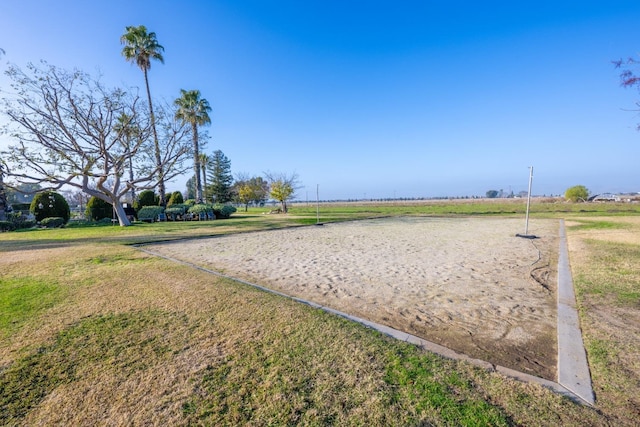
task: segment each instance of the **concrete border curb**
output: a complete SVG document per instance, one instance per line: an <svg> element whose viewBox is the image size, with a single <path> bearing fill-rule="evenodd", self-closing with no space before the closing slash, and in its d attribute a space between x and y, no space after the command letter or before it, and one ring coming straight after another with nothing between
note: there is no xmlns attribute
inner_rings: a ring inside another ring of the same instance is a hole
<svg viewBox="0 0 640 427"><path fill-rule="evenodd" d="M560 244L558 266L557 314L558 324L557 328L558 362L558 383L572 392L589 405L593 405L595 401L588 364L580 327L572 276L570 268L566 235L564 224L564 220L560 220Z"/></svg>

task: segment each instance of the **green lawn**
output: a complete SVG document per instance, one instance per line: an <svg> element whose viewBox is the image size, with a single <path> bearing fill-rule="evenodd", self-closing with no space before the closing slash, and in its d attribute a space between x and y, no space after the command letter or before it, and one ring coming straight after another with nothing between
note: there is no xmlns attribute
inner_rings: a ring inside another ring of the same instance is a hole
<svg viewBox="0 0 640 427"><path fill-rule="evenodd" d="M128 227L107 226L25 231L0 234L0 425L64 424L271 425L634 425L638 412L639 379L637 329L619 330L618 316L638 312L637 280L640 242L618 242L616 235L640 233L639 209L632 205L533 204L534 215L572 218L567 230L585 337L598 402L595 409L578 405L537 385L522 383L464 363L445 359L316 309L181 265L154 258L131 247L132 243L273 229L316 222L316 207L294 205L289 215L265 215L269 208L237 212L229 221L141 224ZM322 222L394 215L519 214L519 204L438 203L434 205L322 205L320 212ZM601 325L606 314L610 323Z"/></svg>

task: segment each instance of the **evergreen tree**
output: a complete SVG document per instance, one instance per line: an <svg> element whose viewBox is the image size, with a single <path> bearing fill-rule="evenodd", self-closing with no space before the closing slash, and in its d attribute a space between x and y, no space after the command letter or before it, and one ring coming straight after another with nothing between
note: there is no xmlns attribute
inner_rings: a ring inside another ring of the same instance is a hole
<svg viewBox="0 0 640 427"><path fill-rule="evenodd" d="M186 199L194 199L195 201L196 195L196 185L195 181L196 181L195 175L193 176L187 180L186 185Z"/></svg>
<svg viewBox="0 0 640 427"><path fill-rule="evenodd" d="M232 191L233 177L231 171L231 163L221 150L217 150L212 154L211 163L209 167L209 176L208 176L210 184L208 193L212 195L214 203L226 203L232 200Z"/></svg>

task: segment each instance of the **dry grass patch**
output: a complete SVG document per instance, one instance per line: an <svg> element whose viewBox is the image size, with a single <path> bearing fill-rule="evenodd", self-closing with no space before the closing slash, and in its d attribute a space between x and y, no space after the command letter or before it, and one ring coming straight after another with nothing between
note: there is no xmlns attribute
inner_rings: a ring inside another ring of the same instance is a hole
<svg viewBox="0 0 640 427"><path fill-rule="evenodd" d="M612 218L605 220L583 220L569 228L570 255L585 342L598 406L618 425L637 425L640 414L640 287L640 218Z"/></svg>

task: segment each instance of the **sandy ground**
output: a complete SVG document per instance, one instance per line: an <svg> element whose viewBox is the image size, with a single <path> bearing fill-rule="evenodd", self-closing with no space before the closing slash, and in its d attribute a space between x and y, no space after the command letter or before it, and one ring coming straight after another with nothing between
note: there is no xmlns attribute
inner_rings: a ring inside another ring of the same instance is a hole
<svg viewBox="0 0 640 427"><path fill-rule="evenodd" d="M471 356L549 379L556 380L556 271L558 240L558 220L535 220L529 222L529 234L536 234L537 239L517 238L515 234L524 232L524 219L486 218L443 218L403 217L330 224L150 245L145 248L163 255L190 262L235 277L405 331Z"/></svg>

